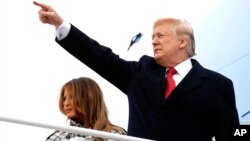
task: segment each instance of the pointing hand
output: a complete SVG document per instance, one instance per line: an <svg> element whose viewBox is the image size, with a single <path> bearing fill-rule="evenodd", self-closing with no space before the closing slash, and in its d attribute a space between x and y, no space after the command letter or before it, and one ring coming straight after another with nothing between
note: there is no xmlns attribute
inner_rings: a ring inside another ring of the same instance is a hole
<svg viewBox="0 0 250 141"><path fill-rule="evenodd" d="M62 24L63 20L51 6L44 4L39 2L33 1L33 4L40 7L41 8L38 12L40 21L43 23L45 23L53 25L57 28Z"/></svg>

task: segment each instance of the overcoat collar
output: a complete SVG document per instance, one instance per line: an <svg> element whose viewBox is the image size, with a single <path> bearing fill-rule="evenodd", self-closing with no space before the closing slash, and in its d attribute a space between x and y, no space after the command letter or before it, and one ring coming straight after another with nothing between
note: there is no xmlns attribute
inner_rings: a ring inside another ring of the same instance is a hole
<svg viewBox="0 0 250 141"><path fill-rule="evenodd" d="M166 83L165 78L165 76L166 68L161 67L158 69L154 70L151 76L149 77L154 78L150 85L153 86L154 86L152 92L152 96L155 101L154 103L156 104L156 108L160 108L161 106L167 104L165 103L170 103L174 101L175 99L187 94L188 94L189 91L202 84L204 80L206 77L205 73L205 69L199 64L199 62L194 59L191 59L192 64L192 68L179 84L177 86L173 91L171 95L169 96L167 100L164 99L165 83Z"/></svg>

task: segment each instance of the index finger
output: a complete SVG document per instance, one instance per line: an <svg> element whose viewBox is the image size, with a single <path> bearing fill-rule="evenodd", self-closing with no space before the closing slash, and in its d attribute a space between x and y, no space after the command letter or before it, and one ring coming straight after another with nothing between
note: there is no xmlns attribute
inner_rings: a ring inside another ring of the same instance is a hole
<svg viewBox="0 0 250 141"><path fill-rule="evenodd" d="M33 4L40 7L44 10L47 11L50 7L50 6L39 2L33 1Z"/></svg>

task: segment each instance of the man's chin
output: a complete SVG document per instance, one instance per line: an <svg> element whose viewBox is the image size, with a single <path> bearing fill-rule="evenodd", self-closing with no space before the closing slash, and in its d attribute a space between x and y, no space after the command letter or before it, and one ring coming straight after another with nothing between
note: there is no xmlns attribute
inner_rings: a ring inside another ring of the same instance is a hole
<svg viewBox="0 0 250 141"><path fill-rule="evenodd" d="M161 61L161 57L158 55L154 55L154 59L159 63Z"/></svg>
<svg viewBox="0 0 250 141"><path fill-rule="evenodd" d="M164 67L166 67L164 61L163 62L164 58L163 60L162 58L158 56L154 56L155 61L160 65Z"/></svg>
<svg viewBox="0 0 250 141"><path fill-rule="evenodd" d="M154 58L155 60L159 60L160 59L159 55L155 54L154 53Z"/></svg>

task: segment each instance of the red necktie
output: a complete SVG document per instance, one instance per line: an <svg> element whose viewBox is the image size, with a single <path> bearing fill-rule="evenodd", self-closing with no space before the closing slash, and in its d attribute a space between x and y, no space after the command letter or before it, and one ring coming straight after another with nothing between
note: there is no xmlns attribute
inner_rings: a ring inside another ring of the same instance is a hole
<svg viewBox="0 0 250 141"><path fill-rule="evenodd" d="M173 78L173 75L177 72L174 68L170 67L172 68L169 68L167 72L166 83L165 98L166 99L169 97L173 89L176 87L175 82Z"/></svg>

